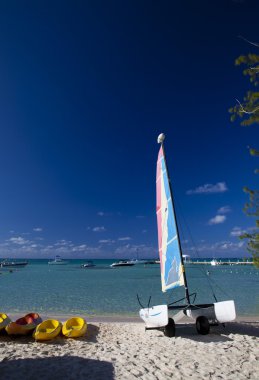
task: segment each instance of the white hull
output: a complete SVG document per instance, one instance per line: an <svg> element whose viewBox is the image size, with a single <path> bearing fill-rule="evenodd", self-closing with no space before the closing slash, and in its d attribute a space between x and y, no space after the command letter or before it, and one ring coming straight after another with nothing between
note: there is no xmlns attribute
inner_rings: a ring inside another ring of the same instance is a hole
<svg viewBox="0 0 259 380"><path fill-rule="evenodd" d="M233 299L228 301L218 302L211 305L211 307L199 307L198 305L196 309L191 308L186 310L186 315L193 320L196 321L198 317L206 317L211 324L218 323L224 323L234 321L236 317L235 306ZM149 308L141 309L139 313L141 318L145 323L147 328L158 328L165 327L168 323L168 309L167 305L158 305Z"/></svg>
<svg viewBox="0 0 259 380"><path fill-rule="evenodd" d="M143 319L145 323L147 328L157 328L165 326L168 324L168 309L167 305L158 305L149 308L141 309L139 313L141 318L142 319Z"/></svg>

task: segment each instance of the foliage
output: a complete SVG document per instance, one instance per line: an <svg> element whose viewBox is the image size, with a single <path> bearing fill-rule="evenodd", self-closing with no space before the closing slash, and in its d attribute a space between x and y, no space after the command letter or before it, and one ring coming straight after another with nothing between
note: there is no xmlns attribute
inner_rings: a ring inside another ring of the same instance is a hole
<svg viewBox="0 0 259 380"><path fill-rule="evenodd" d="M244 65L245 67L243 74L249 77L251 89L249 89L243 99L242 105L237 99L237 104L228 110L231 114L231 121L237 120L237 118L241 118L241 126L249 126L253 124L259 124L259 93L256 89L259 83L259 55L253 54L249 54L246 56L241 56L236 59L235 64L238 65ZM245 214L256 218L255 227L252 232L243 234L240 238L243 239L248 239L247 246L248 251L251 253L254 265L259 268L259 194L259 190L254 190L244 187L244 191L249 195L249 201L245 205L244 210ZM254 148L249 148L250 156L259 157L259 150ZM259 169L255 169L255 174L259 174Z"/></svg>
<svg viewBox="0 0 259 380"><path fill-rule="evenodd" d="M235 121L238 117L242 119L241 125L248 126L259 122L259 91L255 91L259 83L259 55L251 54L246 55L248 56L241 56L236 59L235 63L238 67L240 65L245 65L245 69L243 70L243 74L249 77L250 82L252 89L249 89L243 99L242 105L238 102L234 107L230 108L229 112L231 113L231 121Z"/></svg>

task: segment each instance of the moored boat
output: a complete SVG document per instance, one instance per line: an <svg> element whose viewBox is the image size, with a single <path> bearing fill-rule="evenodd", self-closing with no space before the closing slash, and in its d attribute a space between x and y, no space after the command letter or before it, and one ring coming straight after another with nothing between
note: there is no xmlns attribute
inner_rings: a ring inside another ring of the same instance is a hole
<svg viewBox="0 0 259 380"><path fill-rule="evenodd" d="M68 261L63 260L58 254L56 257L55 255L55 259L48 262L49 265L64 265L68 264Z"/></svg>
<svg viewBox="0 0 259 380"><path fill-rule="evenodd" d="M213 259L213 261L212 259L210 263L211 265L212 266L217 266L222 264L215 259Z"/></svg>
<svg viewBox="0 0 259 380"><path fill-rule="evenodd" d="M28 261L9 261L6 259L4 260L0 263L1 268L2 267L23 267L27 265L28 263Z"/></svg>
<svg viewBox="0 0 259 380"><path fill-rule="evenodd" d="M147 262L145 260L135 259L131 259L133 260L129 260L126 262L131 263L135 265L144 264Z"/></svg>
<svg viewBox="0 0 259 380"><path fill-rule="evenodd" d="M123 261L115 262L110 265L110 267L114 268L115 267L123 267L136 265L134 263L126 260Z"/></svg>
<svg viewBox="0 0 259 380"><path fill-rule="evenodd" d="M92 260L89 260L87 261L83 264L81 264L81 268L92 268L96 266L93 262Z"/></svg>

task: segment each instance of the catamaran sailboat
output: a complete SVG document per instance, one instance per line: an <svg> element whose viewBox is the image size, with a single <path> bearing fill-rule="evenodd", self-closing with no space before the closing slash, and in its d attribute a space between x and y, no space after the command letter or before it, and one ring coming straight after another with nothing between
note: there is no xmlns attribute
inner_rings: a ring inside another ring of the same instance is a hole
<svg viewBox="0 0 259 380"><path fill-rule="evenodd" d="M173 318L169 318L168 310L182 310L185 315L196 322L196 328L198 333L205 335L209 333L211 325L233 321L236 317L234 300L204 304L194 304L196 293L190 294L185 271L182 251L174 205L173 195L165 157L164 146L165 135L161 133L158 137L158 142L161 146L159 151L157 164L156 183L157 210L158 238L162 287L162 291L166 292L177 287L184 286L185 294L184 298L170 304L160 305L144 308L139 311L140 316L144 321L147 329L156 329L163 330L166 336L171 337L175 335L175 323ZM176 304L184 300L183 304L178 305Z"/></svg>

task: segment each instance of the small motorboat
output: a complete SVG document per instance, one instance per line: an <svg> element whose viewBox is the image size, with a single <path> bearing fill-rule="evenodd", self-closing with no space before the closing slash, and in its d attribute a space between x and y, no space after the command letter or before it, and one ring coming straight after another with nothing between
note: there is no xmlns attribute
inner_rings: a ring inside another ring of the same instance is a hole
<svg viewBox="0 0 259 380"><path fill-rule="evenodd" d="M38 325L33 333L33 337L34 337L36 341L46 341L54 339L56 337L60 334L62 327L62 323L57 320L53 319L49 319L44 321Z"/></svg>
<svg viewBox="0 0 259 380"><path fill-rule="evenodd" d="M32 333L35 329L42 321L41 317L36 313L29 313L23 317L18 319L14 322L10 322L5 328L9 336L10 335L26 335Z"/></svg>
<svg viewBox="0 0 259 380"><path fill-rule="evenodd" d="M48 262L49 265L64 265L68 264L68 261L63 260L58 254L56 257L55 255L55 259Z"/></svg>
<svg viewBox="0 0 259 380"><path fill-rule="evenodd" d="M144 264L147 262L144 260L137 259L134 259L126 261L129 263L133 263L135 265Z"/></svg>
<svg viewBox="0 0 259 380"><path fill-rule="evenodd" d="M93 262L92 260L89 260L87 261L83 264L81 264L81 268L92 268L96 266Z"/></svg>
<svg viewBox="0 0 259 380"><path fill-rule="evenodd" d="M5 259L6 260L4 260L0 263L0 267L23 267L27 265L28 263L28 261L9 261Z"/></svg>
<svg viewBox="0 0 259 380"><path fill-rule="evenodd" d="M79 317L75 317L68 319L63 325L62 329L62 333L65 337L72 338L76 338L82 336L86 333L87 328L87 324L85 320L83 318Z"/></svg>
<svg viewBox="0 0 259 380"><path fill-rule="evenodd" d="M116 262L110 265L110 267L120 267L131 266L135 265L135 263L131 261L123 260L125 261L122 261Z"/></svg>
<svg viewBox="0 0 259 380"><path fill-rule="evenodd" d="M0 313L0 331L4 330L9 323L11 323L11 319L4 313Z"/></svg>

